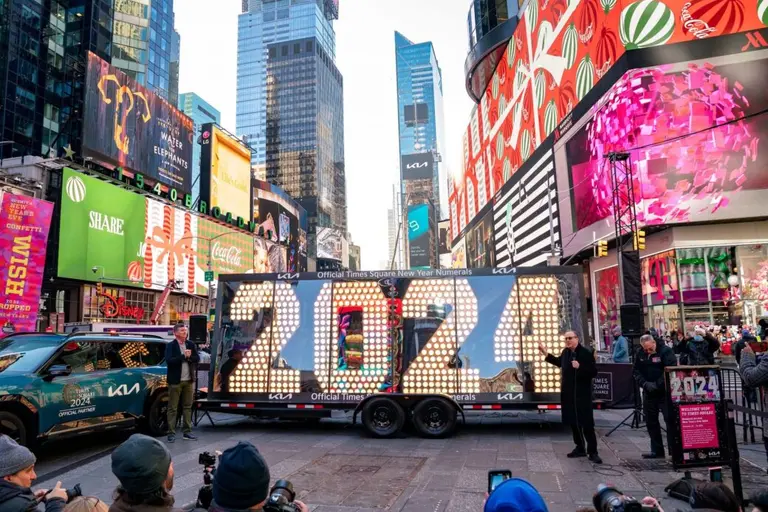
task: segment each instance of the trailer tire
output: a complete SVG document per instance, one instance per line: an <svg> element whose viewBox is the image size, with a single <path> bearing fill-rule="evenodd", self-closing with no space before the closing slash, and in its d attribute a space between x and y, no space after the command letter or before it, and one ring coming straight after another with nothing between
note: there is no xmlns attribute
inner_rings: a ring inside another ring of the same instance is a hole
<svg viewBox="0 0 768 512"><path fill-rule="evenodd" d="M406 419L405 413L402 407L392 399L383 397L376 397L367 402L362 409L362 421L365 428L373 437L386 438L395 436L402 429Z"/></svg>
<svg viewBox="0 0 768 512"><path fill-rule="evenodd" d="M449 436L455 429L457 421L457 411L453 404L444 399L435 397L425 399L414 406L412 420L415 428L420 436L428 438L440 438Z"/></svg>

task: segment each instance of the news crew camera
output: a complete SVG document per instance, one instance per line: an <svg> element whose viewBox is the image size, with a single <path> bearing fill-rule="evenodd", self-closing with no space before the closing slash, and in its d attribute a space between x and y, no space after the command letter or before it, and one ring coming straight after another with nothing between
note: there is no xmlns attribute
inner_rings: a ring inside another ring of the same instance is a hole
<svg viewBox="0 0 768 512"><path fill-rule="evenodd" d="M256 448L250 442L241 442L219 454L219 464L216 468L216 456L206 452L199 455L198 461L204 468L204 484L198 493L197 508L207 509L211 512L224 512L249 509L270 512L308 512L306 505L296 500L293 485L288 480L278 480L273 487L269 488L270 474L266 462Z"/></svg>

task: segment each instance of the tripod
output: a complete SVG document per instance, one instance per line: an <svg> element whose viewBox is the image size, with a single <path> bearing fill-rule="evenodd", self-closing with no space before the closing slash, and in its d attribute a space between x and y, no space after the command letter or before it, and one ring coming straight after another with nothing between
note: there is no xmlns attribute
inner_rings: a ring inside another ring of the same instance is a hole
<svg viewBox="0 0 768 512"><path fill-rule="evenodd" d="M639 429L645 427L641 401L639 394L639 387L635 382L632 391L634 400L634 404L631 412L604 436L608 437L621 427L626 425L632 429Z"/></svg>

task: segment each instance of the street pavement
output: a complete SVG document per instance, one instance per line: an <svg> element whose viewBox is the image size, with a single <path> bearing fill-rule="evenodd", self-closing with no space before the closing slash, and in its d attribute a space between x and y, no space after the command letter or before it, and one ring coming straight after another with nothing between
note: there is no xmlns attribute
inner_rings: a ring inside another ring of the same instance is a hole
<svg viewBox="0 0 768 512"><path fill-rule="evenodd" d="M665 497L663 487L680 476L666 461L643 461L639 455L648 449L647 432L623 426L606 439L605 435L629 411L596 411L600 454L605 464L596 467L585 459L567 459L566 454L573 448L570 430L561 426L559 413L513 412L468 416L468 422L451 439L427 440L407 434L397 439L378 440L367 437L362 428L342 419L324 420L318 424L261 421L237 416L214 415L215 428L203 422L197 430L199 441L178 441L170 446L176 476L173 493L179 506L193 502L202 483L202 467L197 464L199 452L225 449L244 439L255 444L269 463L272 479L285 478L293 482L299 498L317 512L424 511L482 511L489 469L510 469L515 476L527 479L542 493L552 512L571 511L590 506L598 484L607 483L639 499L645 496L658 497L667 512L690 509L686 503ZM117 483L111 472L109 452L129 435L117 433L46 445L39 454L37 487L50 487L59 479L68 487L81 482L84 493L108 502ZM747 493L768 485L762 445L742 446L742 454L755 461L742 460L742 480ZM693 473L706 480L705 473Z"/></svg>

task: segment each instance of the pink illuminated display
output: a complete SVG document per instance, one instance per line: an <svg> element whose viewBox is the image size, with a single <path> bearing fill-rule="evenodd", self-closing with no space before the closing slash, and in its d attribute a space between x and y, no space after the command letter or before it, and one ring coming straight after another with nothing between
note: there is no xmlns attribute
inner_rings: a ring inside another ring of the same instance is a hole
<svg viewBox="0 0 768 512"><path fill-rule="evenodd" d="M768 76L766 60L718 66L690 64L687 70L673 72L668 69L654 68L630 71L612 89L606 101L589 122L568 144L576 217L575 227L579 230L613 214L611 166L604 157L611 152L630 152L638 221L646 225L689 222L728 208L736 192L768 188L765 148L761 148L761 140L766 140L765 118L758 115L747 117L765 108L768 101L762 77Z"/></svg>

